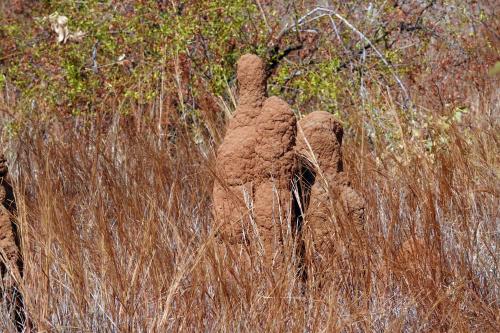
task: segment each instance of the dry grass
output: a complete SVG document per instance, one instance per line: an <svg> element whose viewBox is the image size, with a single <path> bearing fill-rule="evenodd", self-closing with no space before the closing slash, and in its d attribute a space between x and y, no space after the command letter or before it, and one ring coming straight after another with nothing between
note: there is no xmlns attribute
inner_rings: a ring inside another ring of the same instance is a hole
<svg viewBox="0 0 500 333"><path fill-rule="evenodd" d="M348 92L338 99L340 114L347 122L344 144L345 166L356 188L367 201L365 228L358 231L332 206L331 237L336 247L326 258L330 271L320 275L307 265L307 281L301 281L292 236L285 245L285 264L277 268L268 268L258 256L250 266L241 264L237 253L228 253L214 240L217 227L211 216L214 152L223 130L221 113L228 116L235 105L231 81L225 96L212 96L210 91L183 83L183 74L199 79L199 72L181 68L179 58L174 59L175 75L161 72L161 83L151 84L122 73L117 80L133 91L157 91L157 100L127 104L103 88L101 96L92 96L92 112L69 116L72 107L64 105L57 112L39 99L28 106L16 102L16 91L8 81L0 92L0 115L2 146L8 154L17 197L25 265L24 295L30 315L38 331L63 332L267 331L275 332L368 331L383 332L457 331L500 332L499 214L500 98L497 77L487 76L489 66L498 60L496 25L483 27L493 38L468 37L465 43L452 34L428 47L417 40L400 38L409 69L403 78L412 98L411 113L397 105L399 88L382 80L378 68L357 66L367 59L352 60L339 86ZM196 112L194 93L207 93L213 103L201 110L204 124L197 123L189 117ZM0 332L13 331L4 306L0 306ZM438 122L453 118L464 105L468 111L460 122ZM397 128L400 138L384 138L385 130ZM428 21L431 27L442 16L438 10ZM308 243L305 252L305 264L313 260ZM7 135L6 117L10 122L12 137ZM361 15L359 26L371 23ZM251 255L259 252L253 244L248 250ZM14 60L31 64L30 57ZM322 57L331 57L326 50Z"/></svg>
<svg viewBox="0 0 500 333"><path fill-rule="evenodd" d="M105 131L97 119L89 129L67 130L56 137L40 124L31 124L11 145L12 161L24 243L26 301L33 320L41 331L227 331L429 331L433 330L474 331L498 331L498 212L498 132L495 126L472 129L473 136L466 139L458 129L451 131L449 148L431 158L415 149L407 150L405 159L388 153L377 155L374 149L346 142L347 169L355 176L354 184L367 200L367 218L365 230L354 235L348 223L340 219L332 222L332 239L340 247L328 257L332 271L321 276L310 275L304 286L295 273L292 251L288 249L288 265L271 270L257 260L250 269L242 269L238 261L223 257L213 236L215 227L211 217L211 201L213 152L200 149L180 129L175 139L161 145L152 130L138 133L125 127L117 117L114 124ZM0 330L8 330L8 323L2 320Z"/></svg>

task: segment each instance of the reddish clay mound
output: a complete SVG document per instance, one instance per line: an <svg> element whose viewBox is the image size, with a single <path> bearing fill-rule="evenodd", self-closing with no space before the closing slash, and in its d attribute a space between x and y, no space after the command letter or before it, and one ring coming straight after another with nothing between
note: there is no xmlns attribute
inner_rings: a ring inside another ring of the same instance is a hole
<svg viewBox="0 0 500 333"><path fill-rule="evenodd" d="M263 61L255 55L245 55L238 62L237 76L240 88L239 104L236 110L234 118L230 120L226 136L217 153L217 174L220 180L214 187L214 211L216 219L223 224L221 235L224 240L231 244L243 244L248 240L244 235L258 234L262 241L266 259L278 252L281 241L281 227L288 228L292 219L301 214L300 209L306 213L305 225L312 231L315 247L324 248L329 239L328 234L332 231L331 218L333 214L330 208L339 206L348 218L354 220L356 225L362 226L364 202L350 186L346 176L343 172L341 147L343 131L341 124L330 114L325 112L313 112L300 121L301 132L296 143L296 118L287 103L276 97L265 98L266 89L265 68ZM292 202L292 193L290 183L297 178L296 160L302 161L301 175L308 174L308 185L300 181L299 194L303 196L299 206L298 201Z"/></svg>
<svg viewBox="0 0 500 333"><path fill-rule="evenodd" d="M298 122L299 133L297 141L296 150L301 165L305 166L310 174L314 175L314 183L305 185L310 187L309 203L305 210L305 228L311 233L315 247L324 251L330 251L326 248L334 244L329 244L329 235L332 231L331 218L334 214L331 208L337 208L337 214L345 213L348 218L358 226L362 227L364 216L364 201L351 187L347 176L343 171L342 151L341 149L343 133L342 125L336 120L334 116L326 112L318 111L309 114Z"/></svg>
<svg viewBox="0 0 500 333"><path fill-rule="evenodd" d="M6 176L8 172L8 167L6 162L7 162L3 154L0 154L0 177L6 177Z"/></svg>
<svg viewBox="0 0 500 333"><path fill-rule="evenodd" d="M17 265L19 257L19 253L16 238L15 231L13 227L12 218L14 211L15 205L11 186L7 180L7 174L8 170L5 159L2 154L0 157L0 250L1 259L0 266L2 274L2 280L11 274L6 274L8 266L11 266L15 276L18 276L18 269Z"/></svg>
<svg viewBox="0 0 500 333"><path fill-rule="evenodd" d="M237 74L240 90L239 102L234 117L230 121L226 135L217 153L217 174L227 187L217 182L214 188L214 205L216 218L224 223L221 234L223 238L233 244L241 244L245 242L244 231L253 234L257 232L262 241L266 258L277 249L280 242L278 228L285 217L289 215L291 202L290 183L293 176L295 135L296 131L296 119L288 104L276 97L266 98L266 90L265 67L263 61L255 55L245 55L238 62ZM251 230L252 226L256 226L258 230Z"/></svg>
<svg viewBox="0 0 500 333"><path fill-rule="evenodd" d="M12 318L16 324L18 331L22 331L24 326L24 309L22 297L17 287L17 282L21 279L23 272L23 265L19 250L20 236L16 225L14 219L16 212L16 206L12 187L8 181L7 177L8 169L4 156L0 154L0 267L1 275L0 296L5 294L9 303L8 307L13 310Z"/></svg>

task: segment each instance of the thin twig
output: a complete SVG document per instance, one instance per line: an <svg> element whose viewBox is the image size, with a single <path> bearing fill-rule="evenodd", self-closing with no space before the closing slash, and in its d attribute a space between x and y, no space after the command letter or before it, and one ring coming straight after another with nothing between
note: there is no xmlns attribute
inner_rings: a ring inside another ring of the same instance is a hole
<svg viewBox="0 0 500 333"><path fill-rule="evenodd" d="M266 26L269 32L272 32L272 29L269 24L264 10L259 0L255 0L259 9L261 13L261 15Z"/></svg>
<svg viewBox="0 0 500 333"><path fill-rule="evenodd" d="M394 70L393 66L389 63L383 55L378 49L371 41L369 38L360 31L345 18L334 11L326 8L319 7L318 6L319 10L328 12L339 19L363 39L366 41L379 57L382 61L389 69L391 73L403 92L404 96L404 104L405 110L408 106L408 102L410 101L410 96L407 90L402 81Z"/></svg>
<svg viewBox="0 0 500 333"><path fill-rule="evenodd" d="M389 69L393 77L402 91L404 96L403 105L403 109L408 109L409 103L411 99L408 91L400 78L395 71L393 66L389 62L370 39L363 33L359 30L345 18L332 9L321 7L316 7L307 13L298 20L296 26L300 26L307 23L314 21L326 16L333 16L339 19L368 44L360 51L363 52L368 48L372 48L381 60ZM277 37L281 37L290 30L296 29L294 25L290 26L287 24ZM312 18L310 17L318 13L320 13Z"/></svg>

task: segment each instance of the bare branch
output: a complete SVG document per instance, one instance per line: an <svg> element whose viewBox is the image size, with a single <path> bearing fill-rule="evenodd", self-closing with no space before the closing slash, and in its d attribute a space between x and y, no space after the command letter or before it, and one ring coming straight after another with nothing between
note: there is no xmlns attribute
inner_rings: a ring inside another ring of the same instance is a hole
<svg viewBox="0 0 500 333"><path fill-rule="evenodd" d="M381 60L389 69L393 77L399 86L404 96L403 105L404 109L407 109L411 100L410 95L407 89L401 79L396 72L393 67L370 39L345 18L332 9L323 7L316 7L300 18L295 25L291 25L287 24L277 37L282 38L288 31L296 29L296 27L312 22L326 16L335 17L341 21L368 44L360 52L365 52L368 48L372 48L377 55Z"/></svg>

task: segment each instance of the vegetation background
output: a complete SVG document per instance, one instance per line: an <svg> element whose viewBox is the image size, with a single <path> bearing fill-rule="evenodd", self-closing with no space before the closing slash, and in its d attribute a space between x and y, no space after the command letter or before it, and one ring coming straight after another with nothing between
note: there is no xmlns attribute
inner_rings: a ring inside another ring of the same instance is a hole
<svg viewBox="0 0 500 333"><path fill-rule="evenodd" d="M499 225L499 60L500 14L495 0L377 0L369 1L169 0L81 0L1 0L0 7L0 133L2 148L8 155L17 196L26 270L23 288L31 318L40 331L73 332L250 331L460 331L500 332ZM283 97L299 117L317 109L332 112L345 126L344 155L354 186L367 200L365 231L353 238L349 223L332 217L332 238L341 250L330 254L332 274L308 279L305 287L295 273L292 255L288 266L274 271L258 262L244 272L233 257L221 257L213 237L217 227L211 217L214 155L236 102L235 61L248 51L266 58L270 74L269 93ZM68 31L84 35L59 43L51 25L51 16L66 15ZM13 329L4 312L0 317L0 332Z"/></svg>

